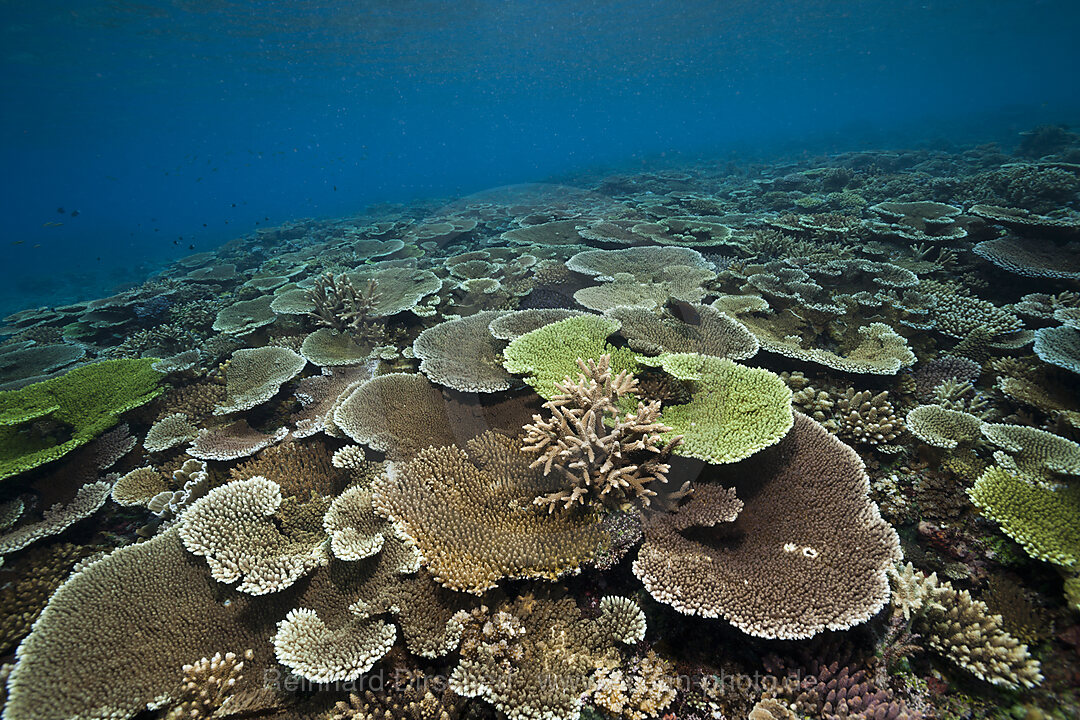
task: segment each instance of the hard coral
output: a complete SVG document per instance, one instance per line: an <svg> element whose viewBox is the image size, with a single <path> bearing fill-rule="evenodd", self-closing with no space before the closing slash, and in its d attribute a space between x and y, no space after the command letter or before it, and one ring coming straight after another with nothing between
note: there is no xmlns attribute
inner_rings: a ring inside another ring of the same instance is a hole
<svg viewBox="0 0 1080 720"><path fill-rule="evenodd" d="M604 354L599 361L577 359L580 372L576 384L569 376L555 385L556 394L543 406L551 411L551 418L533 417L533 424L526 426L523 450L541 455L529 467L543 466L545 477L555 470L568 482L569 488L535 498L534 504L548 507L549 513L561 504L563 508L595 502L619 505L632 498L648 506L656 492L647 487L652 482L666 483L671 451L683 441L681 436L673 436L662 445L658 434L672 430L659 421L660 402L638 403L636 412L620 417L619 400L637 391L637 380L625 370L612 377L610 355Z"/></svg>

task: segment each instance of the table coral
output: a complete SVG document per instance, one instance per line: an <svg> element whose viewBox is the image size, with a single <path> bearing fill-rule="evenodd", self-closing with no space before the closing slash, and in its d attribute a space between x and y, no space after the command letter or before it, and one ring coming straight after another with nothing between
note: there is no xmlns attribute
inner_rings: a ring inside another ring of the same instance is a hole
<svg viewBox="0 0 1080 720"><path fill-rule="evenodd" d="M1004 533L1019 543L1032 557L1069 568L1080 566L1080 492L1080 488L1070 486L1048 489L1034 481L997 466L991 466L981 475L967 492L973 503L982 510L984 515L998 524Z"/></svg>
<svg viewBox="0 0 1080 720"><path fill-rule="evenodd" d="M464 450L455 446L426 448L409 461L391 463L386 477L374 481L374 506L419 548L425 564L440 583L452 589L478 594L495 586L501 578L553 578L576 570L600 551L606 540L597 517L571 513L545 514L526 500L560 490L561 479L545 477L540 469L529 466L534 458L522 451L520 443L490 431L466 443Z"/></svg>
<svg viewBox="0 0 1080 720"><path fill-rule="evenodd" d="M555 384L577 371L577 360L597 360L602 355L609 355L611 368L615 372L626 370L634 371L637 366L632 352L624 348L616 348L605 340L620 328L620 323L613 319L592 315L583 315L554 322L520 336L510 342L503 352L503 366L511 373L526 376L524 380L548 401L556 393Z"/></svg>
<svg viewBox="0 0 1080 720"><path fill-rule="evenodd" d="M806 638L828 629L847 628L868 620L887 602L889 591L885 571L901 557L898 538L868 497L869 483L862 463L856 453L807 417L796 413L794 428L780 443L739 464L719 467L711 477L729 482L736 490L700 484L686 506L672 514L656 514L646 525L645 541L632 568L654 597L686 614L722 617L750 635L771 638ZM685 533L688 528L712 528L695 534Z"/></svg>
<svg viewBox="0 0 1080 720"><path fill-rule="evenodd" d="M414 355L421 360L420 371L429 377L432 381L459 391L491 393L510 389L513 379L499 362L499 354L505 343L495 338L487 326L504 314L497 311L484 311L463 319L447 320L422 332L413 343Z"/></svg>
<svg viewBox="0 0 1080 720"><path fill-rule="evenodd" d="M89 442L116 424L122 413L145 404L165 391L158 385L162 375L151 367L156 358L135 360L109 360L77 368L62 376L14 390L0 392L0 480L48 463Z"/></svg>
<svg viewBox="0 0 1080 720"><path fill-rule="evenodd" d="M747 457L779 441L792 426L791 391L778 376L766 370L738 365L730 360L692 354L666 354L643 362L654 363L677 378L690 381L691 398L688 404L667 406L662 412L659 420L672 428L660 437L667 442L678 435L683 441L673 449L676 454L698 458L710 463L732 463Z"/></svg>

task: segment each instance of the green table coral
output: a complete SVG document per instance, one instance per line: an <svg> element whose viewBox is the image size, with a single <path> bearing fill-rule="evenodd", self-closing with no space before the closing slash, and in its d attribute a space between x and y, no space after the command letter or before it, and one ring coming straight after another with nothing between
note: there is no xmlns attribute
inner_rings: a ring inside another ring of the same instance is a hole
<svg viewBox="0 0 1080 720"><path fill-rule="evenodd" d="M0 392L0 479L8 478L57 459L92 440L116 424L119 414L148 402L164 391L158 384L162 374L152 368L157 358L110 360L77 368L61 376L15 390Z"/></svg>
<svg viewBox="0 0 1080 720"><path fill-rule="evenodd" d="M638 358L641 362L657 366L673 376L691 384L692 396L689 404L665 406L660 419L673 429L662 436L665 440L676 435L683 435L683 443L674 450L676 454L698 458L715 465L736 462L780 441L792 427L791 391L779 376L766 370L739 365L729 359L688 353L661 355L655 358Z"/></svg>
<svg viewBox="0 0 1080 720"><path fill-rule="evenodd" d="M503 365L510 373L526 376L525 380L540 395L549 401L556 393L554 385L567 377L576 378L580 371L576 360L599 359L604 353L611 356L610 367L614 375L624 370L634 372L637 368L634 351L624 348L617 348L608 343L606 338L621 328L617 320L594 315L584 315L551 323L516 338L503 350Z"/></svg>
<svg viewBox="0 0 1080 720"><path fill-rule="evenodd" d="M1021 545L1031 557L1069 568L1076 568L1080 559L1080 488L1069 486L1050 488L996 466L987 469L968 491L969 497L985 516L999 524L1003 532Z"/></svg>

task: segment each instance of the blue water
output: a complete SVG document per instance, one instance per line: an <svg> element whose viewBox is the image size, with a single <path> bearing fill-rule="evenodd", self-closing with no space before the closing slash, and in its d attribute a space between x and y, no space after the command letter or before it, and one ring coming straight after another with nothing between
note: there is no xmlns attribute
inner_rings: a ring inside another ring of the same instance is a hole
<svg viewBox="0 0 1080 720"><path fill-rule="evenodd" d="M979 141L1016 142L1016 133L1042 122L1070 122L1080 105L1074 73L1080 65L1080 3L1066 0L840 2L822 0L713 2L409 1L384 2L124 1L4 0L2 28L2 147L0 315L25 307L95 297L142 279L164 262L294 218L352 214L371 203L457 195L503 184L535 181L599 165L633 165L660 157L707 152L740 160L777 154Z"/></svg>

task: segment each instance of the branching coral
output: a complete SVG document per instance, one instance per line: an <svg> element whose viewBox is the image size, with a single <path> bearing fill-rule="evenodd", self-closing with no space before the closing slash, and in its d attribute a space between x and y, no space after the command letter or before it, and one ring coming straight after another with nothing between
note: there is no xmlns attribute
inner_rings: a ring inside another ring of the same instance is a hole
<svg viewBox="0 0 1080 720"><path fill-rule="evenodd" d="M1043 678L1039 662L1029 655L1027 647L1003 629L1001 616L991 614L985 603L972 599L967 590L957 592L949 582L939 582L935 573L928 576L908 565L889 569L889 577L895 593L894 603L906 618L911 618L912 626L925 637L930 647L959 666L988 682L1014 689L1021 687L1030 688L1040 684Z"/></svg>
<svg viewBox="0 0 1080 720"><path fill-rule="evenodd" d="M855 392L853 388L849 388L836 402L832 417L823 423L825 427L841 437L851 439L858 443L872 445L884 449L903 431L903 424L888 399L888 391L875 394L867 390Z"/></svg>
<svg viewBox="0 0 1080 720"><path fill-rule="evenodd" d="M523 450L541 455L529 467L543 466L545 477L554 469L568 481L569 487L534 499L535 504L548 507L549 513L561 504L565 508L595 502L617 505L634 498L648 506L656 492L647 486L653 482L666 483L671 451L682 442L682 436L673 436L662 445L658 435L672 430L659 421L660 402L638 403L636 412L620 417L619 400L637 391L637 380L624 369L613 377L610 366L610 356L605 354L599 360L577 361L581 372L576 383L569 376L555 386L556 394L543 406L551 411L551 418L533 417L533 424L527 425Z"/></svg>
<svg viewBox="0 0 1080 720"><path fill-rule="evenodd" d="M358 288L347 274L336 275L328 273L319 277L308 292L308 299L314 307L314 311L307 313L320 325L324 325L340 332L364 332L379 298L378 283L374 278L369 279Z"/></svg>

